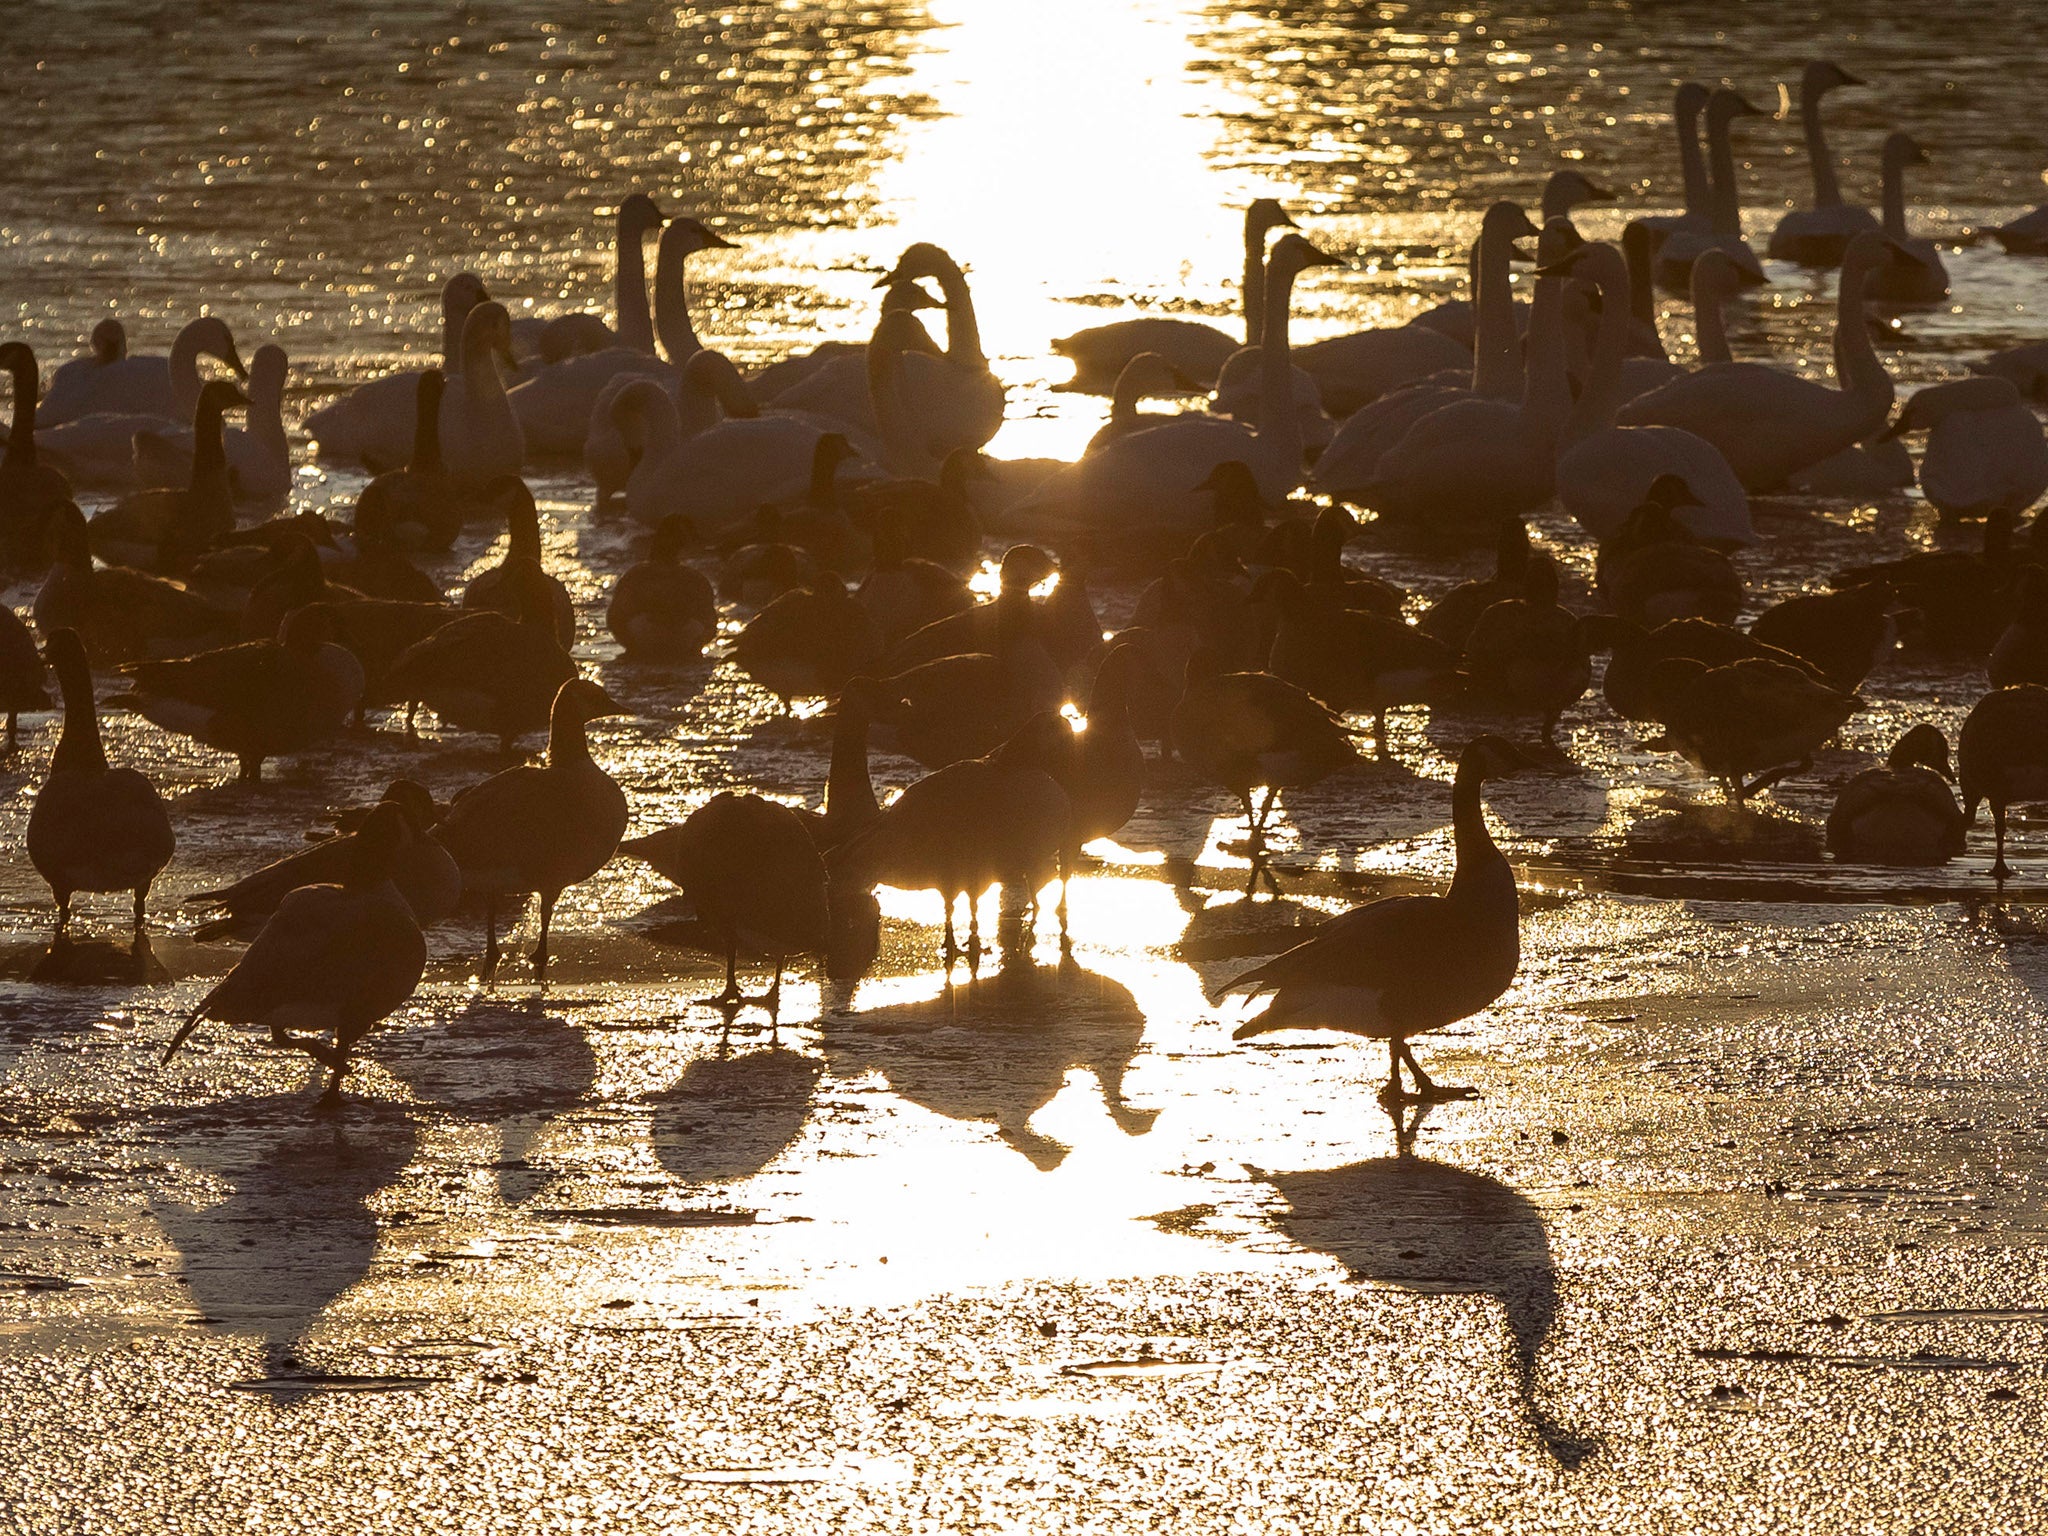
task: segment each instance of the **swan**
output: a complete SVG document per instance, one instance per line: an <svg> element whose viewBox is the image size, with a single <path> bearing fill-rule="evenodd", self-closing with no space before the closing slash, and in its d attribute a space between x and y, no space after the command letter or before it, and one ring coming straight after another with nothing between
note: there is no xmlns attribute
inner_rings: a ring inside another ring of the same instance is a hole
<svg viewBox="0 0 2048 1536"><path fill-rule="evenodd" d="M1883 195L1883 229L1898 253L1886 269L1873 273L1866 290L1868 299L1890 305L1925 305L1937 303L1949 295L1949 279L1935 242L1911 236L1905 220L1904 168L1928 164L1926 152L1908 133L1894 132L1886 137L1882 150Z"/></svg>
<svg viewBox="0 0 2048 1536"><path fill-rule="evenodd" d="M1887 439L1926 429L1930 435L1918 470L1922 490L1944 519L2020 515L2048 489L2048 442L2040 422L2008 378L1976 377L1925 387L1909 397L1895 422L1882 435Z"/></svg>
<svg viewBox="0 0 2048 1536"><path fill-rule="evenodd" d="M38 410L38 451L76 485L125 488L136 485L134 437L140 431L176 433L189 428L202 384L198 360L205 355L226 364L236 378L247 380L249 376L225 322L210 316L191 321L175 338L170 357L129 358L111 368L141 370L120 378L104 372L95 384L95 410L50 418L47 397Z"/></svg>
<svg viewBox="0 0 2048 1536"><path fill-rule="evenodd" d="M1713 542L1750 542L1754 539L1745 489L1721 451L1698 435L1671 425L1614 425L1621 404L1621 378L1631 322L1621 298L1628 283L1626 258L1610 244L1589 242L1568 253L1560 265L1595 284L1602 300L1594 361L1585 390L1572 407L1559 436L1554 488L1566 511L1597 539L1608 539L1646 499L1652 485L1666 474L1680 478L1700 505L1679 507L1676 518L1694 535ZM1703 269L1726 258L1716 251L1695 265Z"/></svg>
<svg viewBox="0 0 2048 1536"><path fill-rule="evenodd" d="M90 335L88 352L59 364L52 375L50 393L70 402L71 409L76 410L80 402L89 400L94 390L96 377L102 370L126 360L128 353L125 327L119 318L110 317L97 322Z"/></svg>
<svg viewBox="0 0 2048 1536"><path fill-rule="evenodd" d="M1048 477L1004 514L1014 526L1044 526L1124 532L1162 523L1193 536L1210 526L1210 497L1198 488L1219 464L1242 460L1257 478L1261 494L1270 502L1282 501L1303 482L1303 452L1298 418L1293 403L1288 317L1293 282L1300 271L1335 261L1297 234L1286 234L1275 244L1267 271L1267 315L1261 357L1263 404L1261 424L1257 429L1203 413L1189 413L1122 437Z"/></svg>
<svg viewBox="0 0 2048 1536"><path fill-rule="evenodd" d="M1773 230L1767 246L1767 255L1817 269L1839 266L1850 239L1859 233L1883 227L1867 207L1843 203L1835 163L1828 148L1820 109L1825 94L1835 88L1865 84L1830 61L1818 60L1806 64L1800 88L1800 113L1813 182L1813 207L1787 212Z"/></svg>
<svg viewBox="0 0 2048 1536"><path fill-rule="evenodd" d="M313 412L306 419L305 430L323 456L362 460L378 470L405 463L413 441L419 369L404 369L371 379ZM472 272L462 271L447 279L441 291L442 334L440 367L452 377L462 366L462 339L469 312L490 298L481 279Z"/></svg>
<svg viewBox="0 0 2048 1536"><path fill-rule="evenodd" d="M2024 397L2048 403L2048 342L2032 342L2004 349L1982 360L1967 365L1971 373L2008 378Z"/></svg>
<svg viewBox="0 0 2048 1536"><path fill-rule="evenodd" d="M1160 417L1148 417L1138 409L1144 399L1157 396L1172 396L1187 393L1197 388L1193 380L1161 354L1153 352L1139 352L1128 361L1118 376L1112 396L1110 419L1090 438L1088 452L1132 431L1159 424Z"/></svg>
<svg viewBox="0 0 2048 1536"><path fill-rule="evenodd" d="M1689 224L1673 229L1657 254L1655 268L1658 284L1683 295L1689 291L1690 264L1705 249L1721 248L1734 259L1752 285L1769 282L1754 253L1743 237L1731 135L1732 122L1738 117L1766 115L1736 91L1719 87L1709 96L1705 116L1711 175L1709 208L1710 218L1705 227Z"/></svg>
<svg viewBox="0 0 2048 1536"><path fill-rule="evenodd" d="M552 317L526 316L512 321L513 347L522 364L559 361L580 353L621 348L652 356L655 349L655 332L648 304L643 241L663 227L664 217L654 199L636 191L622 200L614 216L614 296L615 330L594 313L583 310Z"/></svg>
<svg viewBox="0 0 2048 1536"><path fill-rule="evenodd" d="M198 357L208 355L226 364L239 379L248 377L226 323L214 316L201 316L180 329L169 355L126 355L124 339L121 356L100 362L96 328L95 362L88 373L72 374L60 368L42 402L41 425L50 429L93 416L138 417L179 424L189 421L199 386Z"/></svg>
<svg viewBox="0 0 2048 1536"><path fill-rule="evenodd" d="M771 399L810 378L831 363L860 356L866 343L831 340L819 342L808 351L792 354L758 370L746 381L749 389L757 399ZM884 292L882 311L944 308L943 301L932 296L918 282L891 283ZM946 350L930 339L928 332L917 349L938 357Z"/></svg>
<svg viewBox="0 0 2048 1536"><path fill-rule="evenodd" d="M39 397L38 367L33 351L25 342L0 343L0 371L6 371L12 382L12 417L4 451L0 453L0 572L34 571L47 562L46 525L53 511L71 506L72 488L65 475L38 460L36 426Z"/></svg>
<svg viewBox="0 0 2048 1536"><path fill-rule="evenodd" d="M1364 329L1293 348L1293 364L1315 381L1325 411L1339 420L1395 390L1444 370L1461 370L1471 362L1467 349L1442 331L1428 326L1405 325Z"/></svg>
<svg viewBox="0 0 2048 1536"><path fill-rule="evenodd" d="M289 494L292 478L288 442L282 416L283 393L288 372L287 354L273 343L259 347L250 360L247 387L246 428L229 429L224 436L232 491L238 503L281 504ZM131 441L135 477L143 486L164 487L188 482L194 445L190 427L175 431L137 430Z"/></svg>
<svg viewBox="0 0 2048 1536"><path fill-rule="evenodd" d="M452 479L473 485L502 475L518 475L526 455L521 425L510 404L498 364L512 362L509 315L502 304L487 300L473 307L464 319L461 348L462 372L443 393L440 414L441 451L445 469ZM393 463L404 463L410 454L411 432Z"/></svg>
<svg viewBox="0 0 2048 1536"><path fill-rule="evenodd" d="M248 404L246 397L232 382L214 379L201 389L192 424L195 442L190 481L185 489L159 489L134 492L94 516L89 525L94 553L110 563L151 569L165 575L186 572L214 539L235 529L235 518L223 440L223 411Z"/></svg>
<svg viewBox="0 0 2048 1536"><path fill-rule="evenodd" d="M2048 254L2048 204L2043 204L2018 217L1988 231L2008 253L2033 255Z"/></svg>
<svg viewBox="0 0 2048 1536"><path fill-rule="evenodd" d="M1617 194L1594 183L1582 173L1574 169L1564 168L1554 172L1546 179L1539 201L1540 222L1547 224L1553 218L1568 217L1573 209L1586 203L1614 201Z"/></svg>
<svg viewBox="0 0 2048 1536"><path fill-rule="evenodd" d="M691 436L726 418L751 418L761 414L752 394L728 358L710 349L700 349L675 369L672 389L669 380L620 375L607 384L594 407L584 445L585 463L595 481L597 507L626 492L634 470L647 458L650 431L661 437L667 451L665 430L654 420L660 413L640 386L655 385L670 397L679 438ZM621 406L619 402L630 391L641 404Z"/></svg>
<svg viewBox="0 0 2048 1536"><path fill-rule="evenodd" d="M1656 235L1664 238L1680 230L1705 230L1711 227L1711 190L1699 135L1699 119L1710 99L1710 89L1697 81L1683 81L1675 88L1673 105L1673 119L1679 147L1683 194L1683 211L1678 214L1641 216L1639 220Z"/></svg>
<svg viewBox="0 0 2048 1536"><path fill-rule="evenodd" d="M1108 394L1131 359L1142 352L1154 352L1204 388L1217 384L1223 367L1241 344L1222 328L1202 322L1168 317L1141 317L1088 328L1050 343L1052 351L1074 362L1075 378L1056 389L1096 394ZM1244 216L1243 277L1240 292L1245 346L1259 345L1264 321L1263 297L1266 236L1273 228L1298 228L1275 199L1261 198L1251 202Z"/></svg>
<svg viewBox="0 0 2048 1536"><path fill-rule="evenodd" d="M1687 429L1716 446L1750 492L1775 490L1795 473L1875 434L1884 424L1893 400L1893 384L1873 345L1864 316L1863 299L1867 275L1891 259L1892 246L1883 234L1867 232L1853 238L1842 262L1837 300L1836 353L1838 389L1764 364L1736 362L1710 365L1625 404L1617 419L1629 426L1661 425Z"/></svg>

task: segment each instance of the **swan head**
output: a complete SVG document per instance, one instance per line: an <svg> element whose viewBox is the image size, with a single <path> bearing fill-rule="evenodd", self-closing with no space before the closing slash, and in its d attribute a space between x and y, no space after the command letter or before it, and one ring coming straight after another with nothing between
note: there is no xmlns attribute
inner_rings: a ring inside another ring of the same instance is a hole
<svg viewBox="0 0 2048 1536"><path fill-rule="evenodd" d="M268 342L257 349L251 360L249 378L249 391L251 399L260 399L267 403L281 401L288 371L288 357L282 347Z"/></svg>
<svg viewBox="0 0 2048 1536"><path fill-rule="evenodd" d="M9 373L15 380L17 389L22 388L24 380L32 382L37 378L37 366L33 352L28 344L18 341L12 341L0 345L0 370Z"/></svg>
<svg viewBox="0 0 2048 1536"><path fill-rule="evenodd" d="M473 272L465 270L456 273L447 280L442 289L442 308L444 319L459 320L480 304L488 300L489 296L482 279Z"/></svg>
<svg viewBox="0 0 2048 1536"><path fill-rule="evenodd" d="M906 248L893 268L873 285L878 289L896 282L928 278L942 281L960 276L961 269L945 250L930 242L916 242Z"/></svg>
<svg viewBox="0 0 2048 1536"><path fill-rule="evenodd" d="M557 723L572 722L579 726L601 717L625 715L631 713L597 683L584 677L572 677L563 683L553 702L550 718Z"/></svg>
<svg viewBox="0 0 2048 1536"><path fill-rule="evenodd" d="M1561 169L1549 175L1541 195L1540 206L1545 219L1566 215L1575 207L1585 203L1614 201L1617 195L1611 190L1601 187L1576 169Z"/></svg>
<svg viewBox="0 0 2048 1536"><path fill-rule="evenodd" d="M1888 767L1896 771L1913 766L1925 767L1948 779L1953 779L1947 740L1938 727L1922 722L1902 734L1889 750L1886 760ZM2037 568L2029 567L2024 575L2038 575Z"/></svg>
<svg viewBox="0 0 2048 1536"><path fill-rule="evenodd" d="M210 411L220 414L237 407L247 407L251 401L236 383L226 380L210 380L202 386L199 399L199 411Z"/></svg>
<svg viewBox="0 0 2048 1536"><path fill-rule="evenodd" d="M90 336L90 347L96 363L104 365L123 360L127 354L127 340L123 323L117 318L102 319L95 325Z"/></svg>
<svg viewBox="0 0 2048 1536"><path fill-rule="evenodd" d="M1712 93L1706 85L1698 81L1686 80L1677 85L1674 96L1674 115L1682 122L1688 122L1696 119L1709 103Z"/></svg>
<svg viewBox="0 0 2048 1536"><path fill-rule="evenodd" d="M1772 115L1753 104L1740 92L1732 88L1720 87L1712 91L1707 104L1707 116L1710 127L1724 125L1740 117Z"/></svg>
<svg viewBox="0 0 2048 1536"><path fill-rule="evenodd" d="M248 371L239 355L230 328L218 316L202 316L190 322L180 331L177 341L196 355L210 356L225 364L238 379L248 379Z"/></svg>
<svg viewBox="0 0 2048 1536"><path fill-rule="evenodd" d="M663 226L665 219L658 206L650 196L637 192L629 195L621 203L617 211L616 220L620 244L628 244L636 242Z"/></svg>
<svg viewBox="0 0 2048 1536"><path fill-rule="evenodd" d="M464 321L463 334L463 348L465 360L473 356L480 362L487 357L494 357L508 369L517 368L517 362L512 345L512 329L509 314L504 305L496 301L484 300L470 309Z"/></svg>
<svg viewBox="0 0 2048 1536"><path fill-rule="evenodd" d="M1458 782L1482 783L1539 766L1534 758L1504 738L1494 734L1483 734L1471 740L1460 755L1456 776Z"/></svg>
<svg viewBox="0 0 2048 1536"><path fill-rule="evenodd" d="M882 303L883 314L944 308L943 300L934 296L917 281L899 281L888 284Z"/></svg>
<svg viewBox="0 0 2048 1536"><path fill-rule="evenodd" d="M1802 96L1817 98L1828 91L1840 87L1859 86L1865 83L1862 79L1851 74L1830 60L1815 60L1806 65L1802 78Z"/></svg>
<svg viewBox="0 0 2048 1536"><path fill-rule="evenodd" d="M1321 250L1301 235L1291 233L1284 236L1274 245L1269 261L1271 275L1276 278L1283 277L1289 280L1298 273L1311 267L1344 265L1339 258Z"/></svg>
<svg viewBox="0 0 2048 1536"><path fill-rule="evenodd" d="M1519 204L1503 198L1489 206L1482 218L1482 242L1489 236L1511 241L1537 237L1540 233L1539 227Z"/></svg>
<svg viewBox="0 0 2048 1536"><path fill-rule="evenodd" d="M1262 242L1265 235L1274 228L1299 228L1297 224L1286 212L1278 200L1273 198L1260 198L1254 200L1246 210L1245 223L1247 235L1253 239Z"/></svg>
<svg viewBox="0 0 2048 1536"><path fill-rule="evenodd" d="M659 260L679 260L700 251L715 249L738 249L737 244L724 238L695 218L679 217L669 223L662 233L657 252Z"/></svg>
<svg viewBox="0 0 2048 1536"><path fill-rule="evenodd" d="M609 414L614 425L631 440L632 431L644 423L649 413L658 412L663 405L673 406L659 383L651 378L639 378L625 384L614 392L609 405Z"/></svg>
<svg viewBox="0 0 2048 1536"><path fill-rule="evenodd" d="M1888 441L1913 432L1933 428L1949 416L1969 412L2027 408L2016 386L2007 378L1996 376L1975 376L1921 388L1909 397L1896 418L1880 435L1880 441Z"/></svg>
<svg viewBox="0 0 2048 1536"><path fill-rule="evenodd" d="M1205 392L1181 370L1162 355L1152 352L1139 352L1131 357L1119 374L1115 388L1115 395L1134 399L1155 396Z"/></svg>
<svg viewBox="0 0 2048 1536"><path fill-rule="evenodd" d="M1894 131L1887 136L1883 143L1881 155L1883 166L1887 171L1908 166L1924 166L1930 162L1925 150L1910 134L1903 131Z"/></svg>
<svg viewBox="0 0 2048 1536"><path fill-rule="evenodd" d="M1717 248L1709 248L1695 258L1689 280L1692 300L1696 307L1703 303L1718 302L1734 296L1745 286L1748 278L1729 253Z"/></svg>
<svg viewBox="0 0 2048 1536"><path fill-rule="evenodd" d="M680 385L685 393L699 399L715 399L724 414L731 417L750 418L759 416L759 408L738 369L724 354L708 347L694 353L684 366Z"/></svg>

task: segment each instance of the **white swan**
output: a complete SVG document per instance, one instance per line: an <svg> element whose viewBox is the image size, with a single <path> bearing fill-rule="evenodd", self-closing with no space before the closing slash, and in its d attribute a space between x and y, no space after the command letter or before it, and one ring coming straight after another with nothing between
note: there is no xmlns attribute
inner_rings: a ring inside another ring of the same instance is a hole
<svg viewBox="0 0 2048 1536"><path fill-rule="evenodd" d="M112 341L105 321L94 330L94 360L87 370L72 373L70 363L59 369L39 409L39 424L47 429L92 416L143 417L189 423L200 389L196 360L204 354L227 364L239 379L247 376L227 325L216 316L195 318L179 331L169 355L127 355L123 331L119 357L101 353L102 340ZM66 385L60 394L59 379Z"/></svg>
<svg viewBox="0 0 2048 1536"><path fill-rule="evenodd" d="M1754 539L1746 494L1723 455L1701 437L1669 426L1614 426L1631 320L1620 298L1628 281L1626 258L1611 245L1593 242L1567 253L1559 266L1597 285L1602 304L1590 377L1560 432L1555 477L1556 494L1567 512L1599 540L1611 536L1646 499L1651 485L1662 475L1678 475L1701 505L1679 508L1675 515L1697 536L1715 542L1750 542ZM1695 263L1695 282L1707 259Z"/></svg>
<svg viewBox="0 0 2048 1536"><path fill-rule="evenodd" d="M403 369L371 379L309 414L304 427L323 456L361 460L377 469L398 467L408 460L413 442L418 385L422 369ZM440 366L452 384L462 365L461 340L469 311L489 299L483 283L474 273L463 271L446 280L441 294L442 330Z"/></svg>
<svg viewBox="0 0 2048 1536"><path fill-rule="evenodd" d="M286 500L292 480L288 440L282 417L282 399L288 371L287 354L276 344L264 344L251 356L247 388L247 428L228 428L225 438L231 488L237 502L276 505ZM190 481L194 439L189 426L180 431L146 429L135 431L131 442L135 480L146 487L182 487Z"/></svg>
<svg viewBox="0 0 2048 1536"><path fill-rule="evenodd" d="M1930 432L1919 470L1920 485L1928 500L1947 519L2023 514L2048 488L2048 440L2038 419L2008 378L1976 377L1925 387L1909 397L1895 422L1883 433L1887 439L1922 430Z"/></svg>
<svg viewBox="0 0 2048 1536"><path fill-rule="evenodd" d="M1142 317L1091 327L1051 342L1052 351L1074 362L1075 378L1056 389L1099 394L1111 393L1124 368L1139 352L1153 352L1204 387L1218 384L1224 363L1243 346L1256 346L1261 339L1266 236L1273 228L1297 228L1276 199L1260 198L1251 203L1244 216L1241 307L1244 332L1243 343L1218 326L1172 317Z"/></svg>
<svg viewBox="0 0 2048 1536"><path fill-rule="evenodd" d="M1130 359L1119 374L1112 397L1110 418L1093 436L1088 445L1088 452L1130 432L1159 424L1163 416L1148 416L1140 411L1141 402L1149 397L1182 395L1198 389L1197 384L1160 353L1141 352Z"/></svg>
<svg viewBox="0 0 2048 1536"><path fill-rule="evenodd" d="M1939 303L1950 291L1946 269L1934 241L1910 236L1905 218L1904 168L1929 163L1922 147L1906 132L1892 132L1882 146L1883 201L1883 229L1895 248L1894 260L1883 269L1872 274L1865 294L1871 301L1896 305L1923 305Z"/></svg>
<svg viewBox="0 0 2048 1536"><path fill-rule="evenodd" d="M2048 204L2043 204L2016 218L1986 231L2009 253L2032 255L2048 254Z"/></svg>
<svg viewBox="0 0 2048 1536"><path fill-rule="evenodd" d="M1742 233L1739 196L1731 137L1734 118L1766 115L1733 89L1716 88L1708 99L1705 115L1709 170L1709 219L1706 226L1684 225L1672 231L1656 255L1655 271L1658 284L1680 294L1688 293L1691 262L1704 249L1719 248L1733 258L1752 284L1769 282Z"/></svg>
<svg viewBox="0 0 2048 1536"><path fill-rule="evenodd" d="M1678 141L1682 182L1683 211L1677 214L1640 216L1639 221L1660 238L1683 229L1707 229L1711 227L1711 190L1699 134L1699 118L1707 105L1711 94L1706 86L1693 80L1679 83L1674 92L1673 119Z"/></svg>
<svg viewBox="0 0 2048 1536"><path fill-rule="evenodd" d="M1263 384L1258 337L1263 334L1263 322L1247 326L1254 339L1231 354L1216 377L1214 390L1207 407L1211 412L1256 428L1259 423ZM1305 451L1319 452L1332 441L1337 426L1324 407L1321 390L1314 378L1298 366L1291 367L1293 399ZM1263 263L1254 275L1247 250L1246 293L1255 295L1263 306L1265 287Z"/></svg>
<svg viewBox="0 0 2048 1536"><path fill-rule="evenodd" d="M1617 416L1626 425L1664 425L1685 428L1717 446L1749 492L1777 490L1794 474L1880 431L1893 401L1893 384L1875 349L1864 317L1863 298L1868 273L1890 260L1892 248L1885 235L1867 232L1852 239L1839 278L1835 351L1838 389L1764 364L1737 362L1710 365L1625 404Z"/></svg>
<svg viewBox="0 0 2048 1536"><path fill-rule="evenodd" d="M1293 349L1294 365L1314 378L1325 410L1339 420L1395 390L1443 370L1464 368L1469 360L1468 350L1442 331L1431 326L1405 325L1358 330Z"/></svg>
<svg viewBox="0 0 2048 1536"><path fill-rule="evenodd" d="M1800 88L1800 113L1813 184L1813 207L1790 211L1778 222L1767 244L1767 255L1817 269L1838 267L1853 235L1882 227L1868 208L1843 202L1835 163L1828 148L1821 113L1822 98L1833 89L1865 83L1830 61L1818 60L1806 64Z"/></svg>
<svg viewBox="0 0 2048 1536"><path fill-rule="evenodd" d="M525 315L512 320L513 348L522 366L557 362L576 355L619 347L651 356L656 338L648 303L643 243L646 237L661 229L665 220L657 204L647 195L635 192L624 198L615 213L614 276L615 331L597 314L583 310L550 317Z"/></svg>
<svg viewBox="0 0 2048 1536"><path fill-rule="evenodd" d="M110 317L96 323L90 335L88 352L58 365L53 374L48 394L52 397L70 402L71 408L78 411L91 396L96 376L103 370L128 358L125 325L117 318Z"/></svg>
<svg viewBox="0 0 2048 1536"><path fill-rule="evenodd" d="M509 315L502 304L488 300L471 308L464 322L460 353L462 369L459 377L451 378L441 401L440 426L443 463L450 478L475 484L499 475L517 475L525 458L524 440L519 421L510 404L499 366L512 364Z"/></svg>
<svg viewBox="0 0 2048 1536"><path fill-rule="evenodd" d="M1335 262L1297 234L1287 234L1275 244L1266 268L1266 312L1261 358L1263 398L1261 423L1256 429L1205 413L1191 412L1121 437L1052 474L1003 514L1006 525L1021 530L1126 531L1164 525L1193 534L1209 527L1213 498L1199 487L1220 463L1239 459L1251 469L1267 502L1280 503L1303 482L1303 449L1292 395L1288 316L1293 284L1301 270Z"/></svg>
<svg viewBox="0 0 2048 1536"><path fill-rule="evenodd" d="M40 454L78 486L126 488L136 484L133 439L136 432L189 430L202 384L198 360L204 355L226 364L239 379L249 377L227 325L217 317L196 318L179 331L169 356L132 357L103 366L94 376L92 387L93 410L50 425L39 408L37 441Z"/></svg>

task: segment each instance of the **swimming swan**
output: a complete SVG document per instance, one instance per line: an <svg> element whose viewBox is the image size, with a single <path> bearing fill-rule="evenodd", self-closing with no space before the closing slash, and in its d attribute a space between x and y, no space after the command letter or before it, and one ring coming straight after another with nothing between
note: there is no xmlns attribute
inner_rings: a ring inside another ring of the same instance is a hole
<svg viewBox="0 0 2048 1536"><path fill-rule="evenodd" d="M1691 261L1705 249L1716 248L1726 251L1753 285L1769 281L1743 235L1731 135L1734 118L1766 115L1734 90L1719 87L1709 97L1705 114L1710 173L1710 218L1705 229L1690 224L1674 230L1657 253L1655 268L1658 284L1683 295L1689 291Z"/></svg>
<svg viewBox="0 0 2048 1536"><path fill-rule="evenodd" d="M371 379L307 416L305 427L322 456L361 460L379 470L405 463L412 447L420 369L403 369ZM481 278L464 270L447 279L441 294L442 332L440 367L451 380L462 368L462 337L469 312L489 298Z"/></svg>
<svg viewBox="0 0 2048 1536"><path fill-rule="evenodd" d="M1829 61L1817 60L1806 64L1800 88L1800 113L1813 183L1813 207L1788 211L1774 229L1767 246L1768 256L1819 269L1839 266L1850 239L1856 234L1882 227L1867 207L1842 202L1836 164L1828 148L1820 109L1824 96L1832 89L1865 83Z"/></svg>

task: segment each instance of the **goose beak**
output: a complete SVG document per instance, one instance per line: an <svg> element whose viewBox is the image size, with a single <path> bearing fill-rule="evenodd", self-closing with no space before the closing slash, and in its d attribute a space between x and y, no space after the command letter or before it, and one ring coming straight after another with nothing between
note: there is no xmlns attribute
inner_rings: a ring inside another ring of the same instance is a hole
<svg viewBox="0 0 2048 1536"><path fill-rule="evenodd" d="M634 713L617 701L601 686L596 689L596 697L592 700L591 719L609 716L622 716Z"/></svg>

